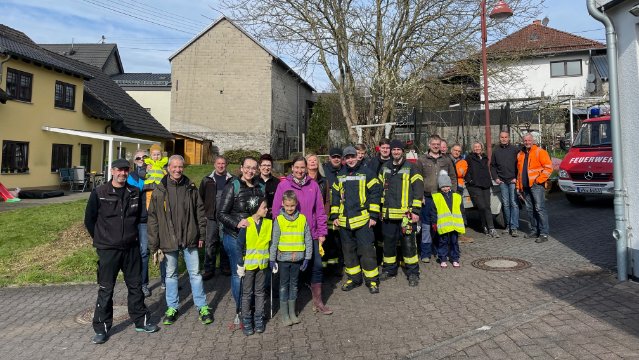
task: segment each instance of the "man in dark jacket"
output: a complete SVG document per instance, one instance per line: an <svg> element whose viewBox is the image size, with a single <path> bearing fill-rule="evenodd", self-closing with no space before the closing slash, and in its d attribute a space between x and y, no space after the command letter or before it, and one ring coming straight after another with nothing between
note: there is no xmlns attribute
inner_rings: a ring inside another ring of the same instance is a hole
<svg viewBox="0 0 639 360"><path fill-rule="evenodd" d="M332 222L328 220L327 224L328 232L323 246L325 253L322 260L327 264L327 269L337 276L342 276L343 263L342 248L338 228L335 228ZM324 206L328 216L330 211L332 188L337 181L337 175L342 167L342 149L338 148L332 148L329 152L329 161L324 164L325 182L326 191Z"/></svg>
<svg viewBox="0 0 639 360"><path fill-rule="evenodd" d="M113 291L119 270L123 272L126 285L128 289L128 312L138 332L156 332L158 327L148 322L150 314L144 303L144 297L141 286L141 257L139 249L138 228L141 205L139 189L126 183L130 165L126 159L118 159L111 164L111 181L98 187L92 191L86 208L84 223L91 237L98 256L98 278L99 290L93 320L95 335L91 340L97 344L103 344L107 339L107 335L113 323Z"/></svg>
<svg viewBox="0 0 639 360"><path fill-rule="evenodd" d="M177 317L179 306L178 281L178 255L182 252L189 276L194 305L198 308L199 320L204 324L210 324L213 320L212 315L208 307L199 270L199 258L198 249L204 245L206 226L206 218L203 205L195 184L183 175L184 161L183 157L179 155L174 155L169 158L168 167L168 173L153 192L148 210L148 234L151 253L157 254L160 249L166 258L166 291L165 295L167 306L163 323L167 326L173 324Z"/></svg>
<svg viewBox="0 0 639 360"><path fill-rule="evenodd" d="M512 237L518 237L519 219L519 210L517 193L516 189L517 169L517 156L519 149L510 143L510 133L503 130L500 134L500 145L493 152L491 163L491 167L492 177L500 187L501 196L503 205L506 225L506 232L509 232Z"/></svg>

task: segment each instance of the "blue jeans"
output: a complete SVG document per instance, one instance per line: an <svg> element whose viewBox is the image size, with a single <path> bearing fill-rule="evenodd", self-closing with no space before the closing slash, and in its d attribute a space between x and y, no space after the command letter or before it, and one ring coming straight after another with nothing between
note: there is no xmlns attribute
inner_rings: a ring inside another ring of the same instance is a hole
<svg viewBox="0 0 639 360"><path fill-rule="evenodd" d="M140 223L138 226L139 237L141 260L142 267L141 274L141 284L144 286L148 285L149 281L148 274L149 252L148 246L147 225L146 223Z"/></svg>
<svg viewBox="0 0 639 360"><path fill-rule="evenodd" d="M524 194L527 211L528 212L531 226L531 233L539 235L548 235L549 231L548 216L545 207L545 187L537 184L533 184L532 188L524 188L523 192Z"/></svg>
<svg viewBox="0 0 639 360"><path fill-rule="evenodd" d="M503 182L499 184L502 199L502 203L504 210L505 222L507 229L513 230L517 230L519 227L519 213L518 200L516 190L516 183L505 183Z"/></svg>
<svg viewBox="0 0 639 360"><path fill-rule="evenodd" d="M198 249L195 247L165 253L166 269L166 293L165 295L167 306L177 309L179 308L178 279L178 260L179 252L182 251L189 276L194 305L199 309L207 304L202 282L202 278L199 272L199 258Z"/></svg>
<svg viewBox="0 0 639 360"><path fill-rule="evenodd" d="M240 282L240 278L237 273L237 265L240 254L239 253L239 247L237 243L239 241L234 237L224 232L223 239L223 245L225 250L228 255L231 269L231 291L236 304L236 313L239 313L241 308Z"/></svg>
<svg viewBox="0 0 639 360"><path fill-rule="evenodd" d="M422 259L431 257L433 253L433 238L432 233L431 224L423 222L422 223L421 237L420 248L420 258Z"/></svg>
<svg viewBox="0 0 639 360"><path fill-rule="evenodd" d="M454 262L458 262L460 257L460 253L458 239L458 233L455 231L439 235L439 245L437 250L438 256L441 262L449 261Z"/></svg>
<svg viewBox="0 0 639 360"><path fill-rule="evenodd" d="M280 283L279 296L280 302L283 302L297 299L298 281L300 270L301 262L282 262L278 261L278 267L280 275Z"/></svg>

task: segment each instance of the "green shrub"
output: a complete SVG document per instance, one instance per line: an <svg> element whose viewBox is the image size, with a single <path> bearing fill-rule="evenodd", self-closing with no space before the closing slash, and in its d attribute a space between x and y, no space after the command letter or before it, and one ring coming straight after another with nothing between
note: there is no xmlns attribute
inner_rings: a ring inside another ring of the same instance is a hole
<svg viewBox="0 0 639 360"><path fill-rule="evenodd" d="M224 156L228 163L241 164L242 159L248 156L253 156L257 161L261 155L260 152L253 150L237 149L235 150L228 150L224 152Z"/></svg>

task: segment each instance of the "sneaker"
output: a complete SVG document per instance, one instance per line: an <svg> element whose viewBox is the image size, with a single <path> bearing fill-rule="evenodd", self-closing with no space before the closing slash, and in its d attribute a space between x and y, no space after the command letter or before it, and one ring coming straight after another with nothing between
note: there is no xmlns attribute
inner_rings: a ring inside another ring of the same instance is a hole
<svg viewBox="0 0 639 360"><path fill-rule="evenodd" d="M512 230L510 235L513 237L519 237L519 233L517 229L514 229Z"/></svg>
<svg viewBox="0 0 639 360"><path fill-rule="evenodd" d="M207 325L213 322L213 317L209 310L209 308L207 305L203 306L199 309L199 319L203 324Z"/></svg>
<svg viewBox="0 0 639 360"><path fill-rule="evenodd" d="M96 333L92 338L92 342L95 344L102 344L106 342L107 341L107 337L106 333Z"/></svg>
<svg viewBox="0 0 639 360"><path fill-rule="evenodd" d="M245 336L249 336L254 334L255 332L253 328L252 318L250 317L246 317L242 318L242 331Z"/></svg>
<svg viewBox="0 0 639 360"><path fill-rule="evenodd" d="M511 230L507 228L501 231L502 235L509 235L511 232Z"/></svg>
<svg viewBox="0 0 639 360"><path fill-rule="evenodd" d="M144 297L150 297L152 294L151 290L148 287L148 285L142 285L142 290Z"/></svg>
<svg viewBox="0 0 639 360"><path fill-rule="evenodd" d="M425 257L421 259L422 263L430 263L430 257Z"/></svg>
<svg viewBox="0 0 639 360"><path fill-rule="evenodd" d="M525 233L523 237L525 238L534 239L538 238L540 236L535 233Z"/></svg>
<svg viewBox="0 0 639 360"><path fill-rule="evenodd" d="M397 276L397 274L392 274L388 272L383 271L380 276L380 280L383 281L384 281Z"/></svg>
<svg viewBox="0 0 639 360"><path fill-rule="evenodd" d="M140 332L153 333L159 331L159 327L157 325L151 324L147 324L142 327L136 327L135 330L136 332Z"/></svg>
<svg viewBox="0 0 639 360"><path fill-rule="evenodd" d="M534 241L537 243L542 243L548 241L548 235L541 235Z"/></svg>
<svg viewBox="0 0 639 360"><path fill-rule="evenodd" d="M460 267L460 263L456 261L454 261L453 260L452 265L454 268L458 268Z"/></svg>
<svg viewBox="0 0 639 360"><path fill-rule="evenodd" d="M443 260L440 264L440 267L443 269L447 268L448 266L446 262L444 261Z"/></svg>
<svg viewBox="0 0 639 360"><path fill-rule="evenodd" d="M498 238L500 237L496 230L494 229L490 229L489 232L489 236L493 237L494 238Z"/></svg>
<svg viewBox="0 0 639 360"><path fill-rule="evenodd" d="M174 308L170 307L165 311L165 316L163 320L163 324L166 325L170 325L174 323L178 315L178 310Z"/></svg>
<svg viewBox="0 0 639 360"><path fill-rule="evenodd" d="M414 287L418 286L419 280L419 279L418 275L413 274L408 277L408 283L409 287Z"/></svg>
<svg viewBox="0 0 639 360"><path fill-rule="evenodd" d="M255 332L258 333L263 333L265 330L265 324L263 316L254 316Z"/></svg>
<svg viewBox="0 0 639 360"><path fill-rule="evenodd" d="M341 289L344 291L349 291L353 289L362 285L362 283L356 283L349 279L342 285Z"/></svg>
<svg viewBox="0 0 639 360"><path fill-rule="evenodd" d="M379 293L379 288L376 282L371 282L369 286L369 291L371 294L375 294Z"/></svg>

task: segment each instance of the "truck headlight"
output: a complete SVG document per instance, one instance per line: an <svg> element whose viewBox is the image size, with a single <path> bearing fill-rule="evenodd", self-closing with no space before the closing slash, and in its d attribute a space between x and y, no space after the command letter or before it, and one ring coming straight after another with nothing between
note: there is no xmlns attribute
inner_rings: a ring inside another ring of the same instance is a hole
<svg viewBox="0 0 639 360"><path fill-rule="evenodd" d="M560 169L559 172L559 177L562 178L566 178L566 179L570 178L568 172L566 170Z"/></svg>

